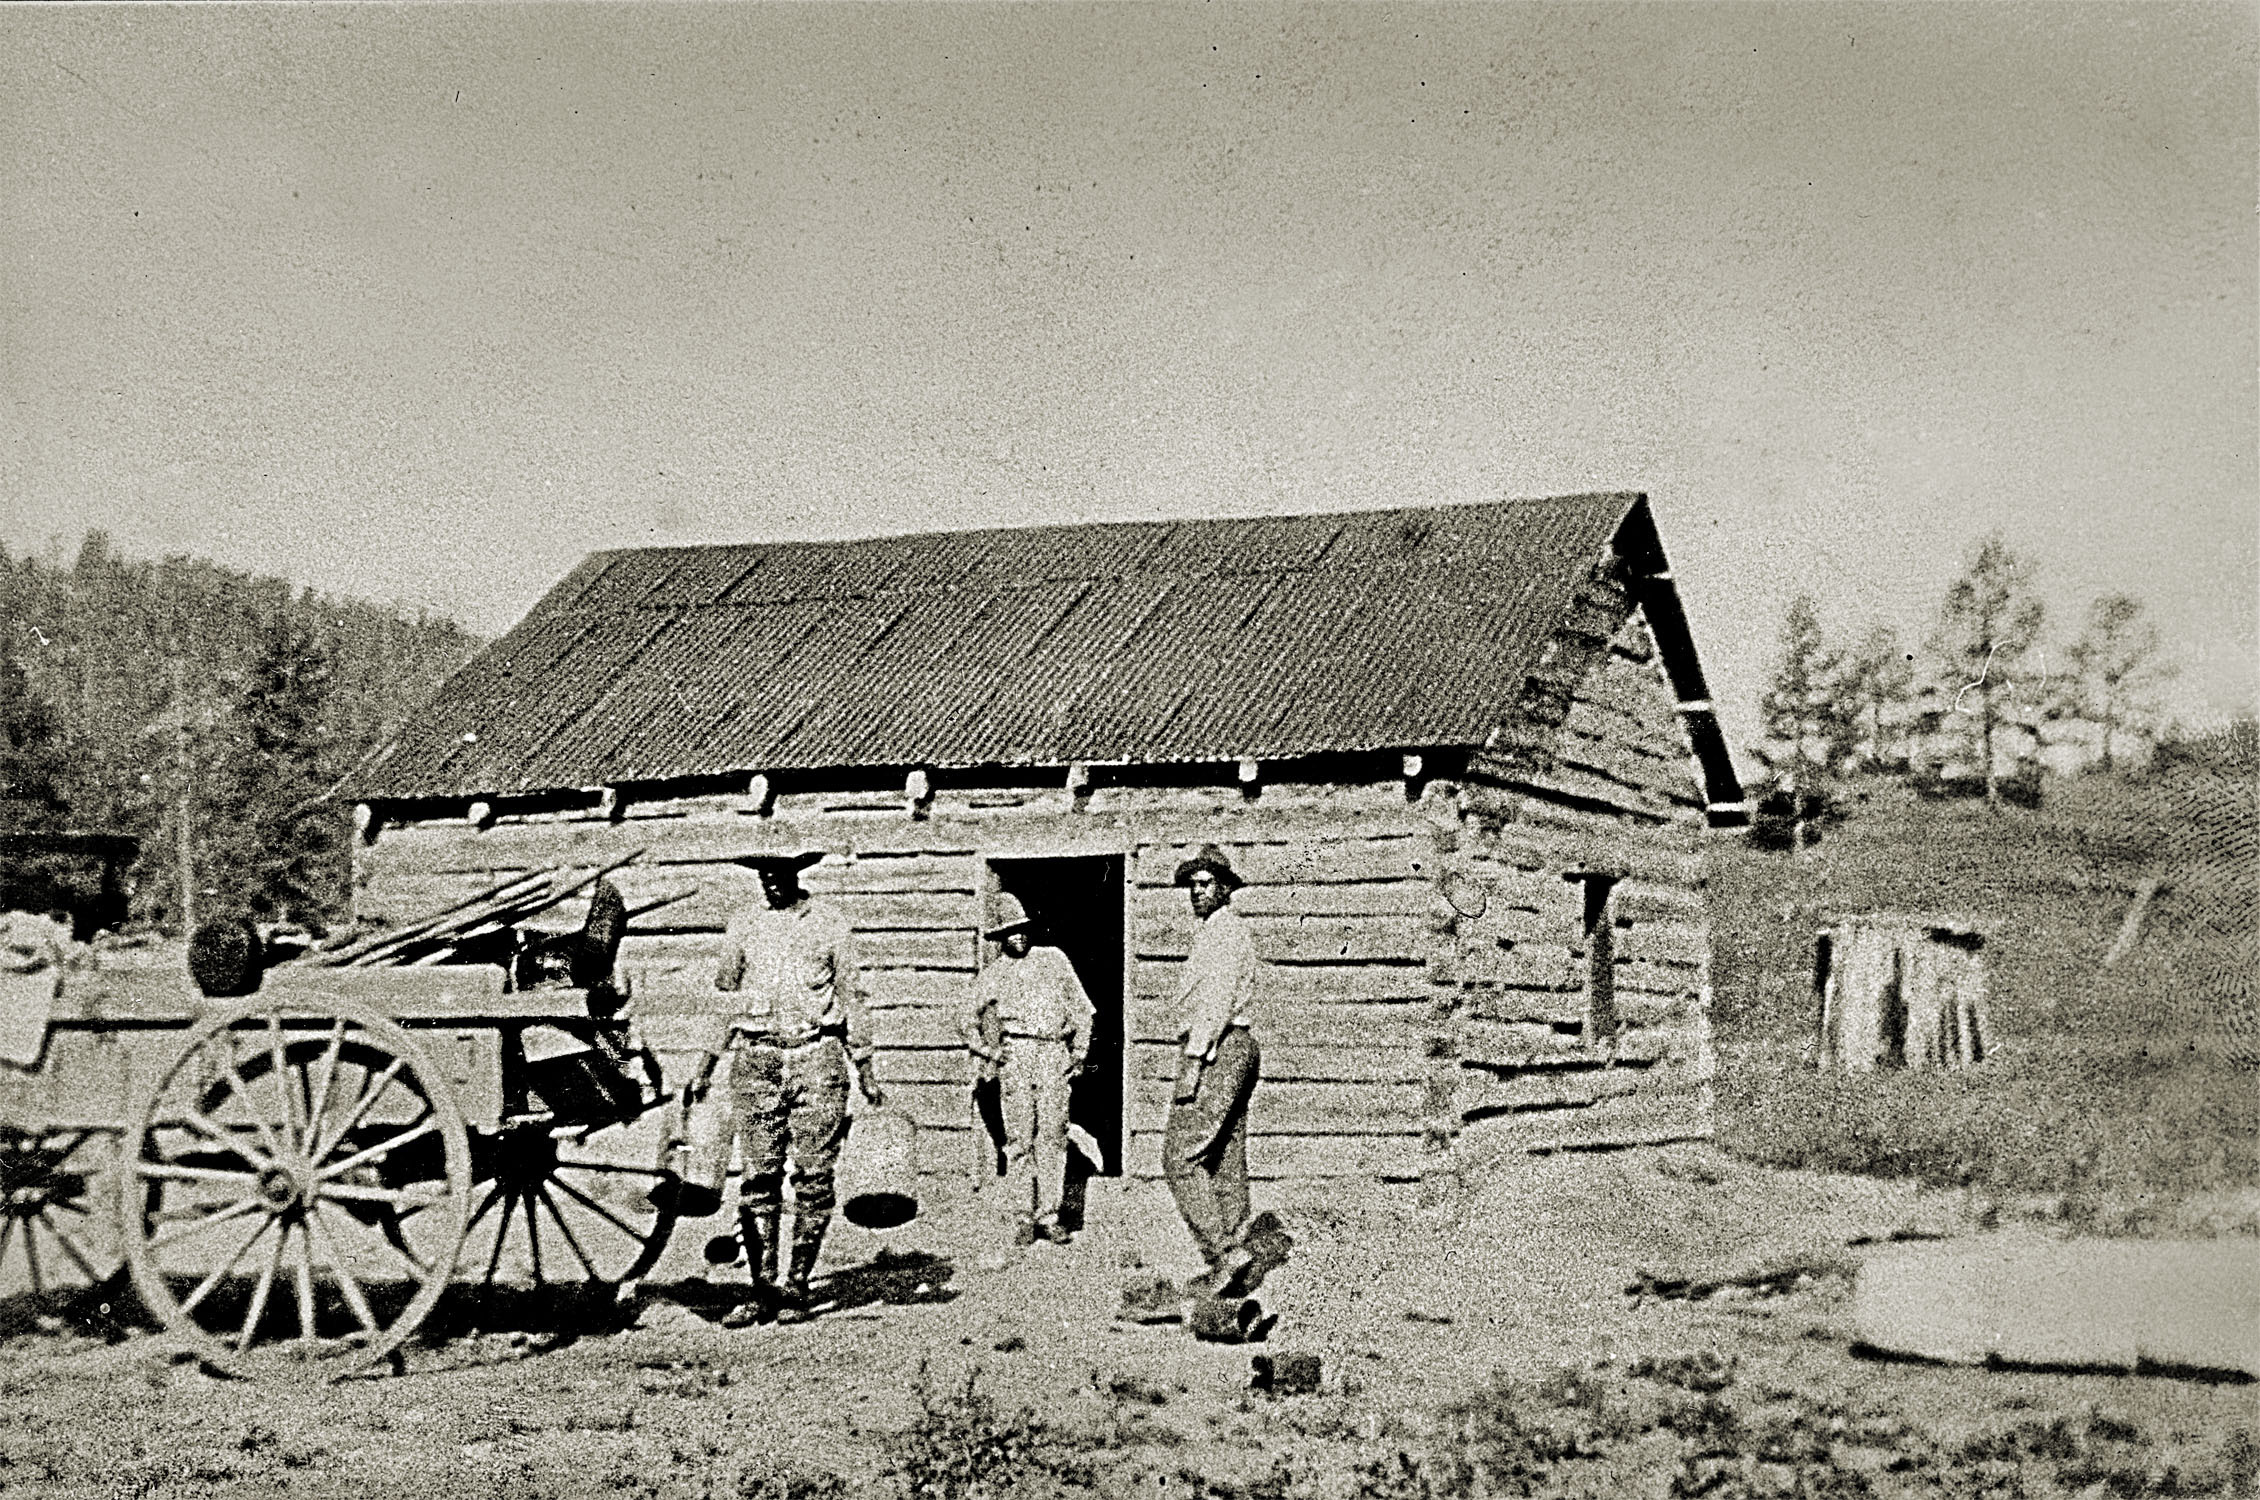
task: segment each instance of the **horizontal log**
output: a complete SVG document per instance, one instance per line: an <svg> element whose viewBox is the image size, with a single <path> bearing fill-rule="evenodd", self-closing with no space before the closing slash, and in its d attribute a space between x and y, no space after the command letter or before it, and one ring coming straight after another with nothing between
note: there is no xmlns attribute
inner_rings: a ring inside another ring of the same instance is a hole
<svg viewBox="0 0 2260 1500"><path fill-rule="evenodd" d="M1418 1086L1376 1083L1333 1083L1277 1081L1267 1077L1260 1082L1250 1107L1249 1128L1251 1135L1320 1132L1348 1134L1386 1134L1417 1128L1423 1093ZM1134 1122L1158 1121L1166 1117L1172 1083L1147 1079L1133 1079L1128 1101Z"/></svg>
<svg viewBox="0 0 2260 1500"><path fill-rule="evenodd" d="M1612 908L1619 920L1639 924L1659 921L1687 923L1701 927L1707 933L1708 905L1701 891L1692 888L1669 886L1646 881L1627 881L1618 884L1612 896Z"/></svg>
<svg viewBox="0 0 2260 1500"><path fill-rule="evenodd" d="M931 932L899 931L860 933L855 940L858 960L866 969L911 969L974 972L977 967L976 934L969 929Z"/></svg>
<svg viewBox="0 0 2260 1500"><path fill-rule="evenodd" d="M1528 990L1505 988L1470 990L1465 996L1464 1015L1473 1020L1560 1026L1581 1026L1585 1020L1586 1002L1582 992ZM1631 1028L1671 1027L1692 1018L1700 1008L1698 994L1654 995L1618 989L1615 1008L1620 1022Z"/></svg>
<svg viewBox="0 0 2260 1500"><path fill-rule="evenodd" d="M1457 1023L1457 1052L1464 1065L1504 1069L1574 1063L1598 1064L1605 1061L1652 1062L1667 1057L1684 1043L1681 1032L1662 1028L1636 1028L1589 1046L1578 1032L1566 1032L1548 1024L1491 1020L1470 1016Z"/></svg>
<svg viewBox="0 0 2260 1500"><path fill-rule="evenodd" d="M1434 1064L1423 1047L1413 1043L1386 1047L1313 1046L1265 1041L1260 1044L1260 1077L1266 1082L1297 1082L1399 1085L1423 1082ZM1149 1044L1136 1047L1131 1054L1130 1075L1135 1079L1156 1083L1174 1082L1181 1054L1176 1047Z"/></svg>
<svg viewBox="0 0 2260 1500"><path fill-rule="evenodd" d="M1704 1138L1712 1133L1713 1123L1701 1090L1693 1086L1666 1088L1652 1086L1627 1095L1598 1102L1590 1108L1527 1111L1504 1116L1471 1129L1501 1129L1517 1145L1529 1151L1579 1150Z"/></svg>
<svg viewBox="0 0 2260 1500"><path fill-rule="evenodd" d="M1614 936L1614 950L1621 963L1645 961L1667 966L1699 968L1709 953L1709 936L1707 928L1701 925L1681 922L1638 922L1621 928Z"/></svg>
<svg viewBox="0 0 2260 1500"><path fill-rule="evenodd" d="M1258 916L1244 919L1259 957L1273 963L1311 963L1335 961L1418 961L1424 959L1434 946L1434 937L1425 918L1397 916L1337 917ZM1141 923L1134 933L1133 950L1139 959L1185 957L1194 933L1189 914L1181 921Z"/></svg>
<svg viewBox="0 0 2260 1500"><path fill-rule="evenodd" d="M976 893L980 873L979 862L973 855L894 855L873 852L851 860L827 860L804 875L804 883L814 892L829 894L925 893L971 896Z"/></svg>
<svg viewBox="0 0 2260 1500"><path fill-rule="evenodd" d="M1588 1108L1602 1100L1630 1095L1639 1089L1645 1071L1613 1068L1587 1071L1539 1070L1496 1076L1470 1070L1464 1076L1456 1099L1464 1119L1537 1110Z"/></svg>
<svg viewBox="0 0 2260 1500"><path fill-rule="evenodd" d="M1302 1136L1276 1135L1249 1138L1247 1154L1250 1178L1259 1181L1346 1179L1409 1182L1420 1179L1424 1166L1441 1166L1441 1159L1424 1154L1418 1133L1389 1136L1345 1136L1322 1133ZM1133 1134L1126 1152L1126 1168L1130 1176L1149 1180L1160 1176L1161 1135L1152 1131Z"/></svg>
<svg viewBox="0 0 2260 1500"><path fill-rule="evenodd" d="M1435 862L1432 837L1415 833L1392 833L1370 838L1307 839L1294 842L1239 843L1223 835L1192 842L1140 846L1134 862L1133 883L1143 887L1170 887L1178 865L1193 855L1201 842L1216 842L1247 885L1299 885L1426 878Z"/></svg>
<svg viewBox="0 0 2260 1500"><path fill-rule="evenodd" d="M1368 963L1352 964L1262 965L1256 977L1257 1006L1270 1007L1427 999L1431 990L1425 966L1415 964ZM1134 999L1174 1000L1180 991L1183 962L1146 957L1132 963L1130 990Z"/></svg>
<svg viewBox="0 0 2260 1500"><path fill-rule="evenodd" d="M1616 963L1614 970L1615 987L1620 994L1637 994L1655 997L1692 996L1701 988L1702 970L1699 963L1671 963L1649 960Z"/></svg>
<svg viewBox="0 0 2260 1500"><path fill-rule="evenodd" d="M970 1091L974 1076L972 1060L964 1049L894 1047L881 1042L874 1054L874 1066L883 1086L891 1090L896 1086L945 1086Z"/></svg>
<svg viewBox="0 0 2260 1500"><path fill-rule="evenodd" d="M1418 999L1300 1004L1274 999L1259 1002L1253 1018L1259 1041L1267 1048L1275 1044L1323 1046L1421 1046L1428 1030L1429 997ZM1185 1018L1175 1004L1165 998L1148 996L1134 999L1126 1016L1126 1034L1136 1041L1160 1044L1172 1043L1182 1035Z"/></svg>
<svg viewBox="0 0 2260 1500"><path fill-rule="evenodd" d="M1435 902L1434 887L1426 880L1383 880L1357 883L1247 886L1233 893L1231 908L1244 918L1344 917L1426 917ZM1129 894L1129 917L1135 926L1192 926L1188 893L1177 887L1133 887Z"/></svg>
<svg viewBox="0 0 2260 1500"><path fill-rule="evenodd" d="M839 895L825 898L828 904L842 915L857 933L952 929L972 930L982 919L976 899L968 893L892 892Z"/></svg>

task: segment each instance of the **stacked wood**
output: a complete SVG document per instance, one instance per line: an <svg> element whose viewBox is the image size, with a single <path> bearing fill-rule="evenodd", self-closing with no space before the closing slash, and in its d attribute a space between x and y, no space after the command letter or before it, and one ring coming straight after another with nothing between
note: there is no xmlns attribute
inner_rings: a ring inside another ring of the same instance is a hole
<svg viewBox="0 0 2260 1500"><path fill-rule="evenodd" d="M502 882L483 893L393 931L373 936L317 958L316 962L329 968L432 963L449 957L464 943L500 933L573 898L605 876L641 857L640 848L592 871L576 874L555 866Z"/></svg>

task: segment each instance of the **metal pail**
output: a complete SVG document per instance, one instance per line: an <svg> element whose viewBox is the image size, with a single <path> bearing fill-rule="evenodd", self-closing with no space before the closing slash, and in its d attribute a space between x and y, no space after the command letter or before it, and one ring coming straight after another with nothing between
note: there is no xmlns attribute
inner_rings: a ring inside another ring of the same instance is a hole
<svg viewBox="0 0 2260 1500"><path fill-rule="evenodd" d="M898 1109L883 1107L861 1111L853 1119L839 1165L841 1211L851 1224L867 1229L897 1228L915 1218L918 1208L916 1126L909 1116Z"/></svg>

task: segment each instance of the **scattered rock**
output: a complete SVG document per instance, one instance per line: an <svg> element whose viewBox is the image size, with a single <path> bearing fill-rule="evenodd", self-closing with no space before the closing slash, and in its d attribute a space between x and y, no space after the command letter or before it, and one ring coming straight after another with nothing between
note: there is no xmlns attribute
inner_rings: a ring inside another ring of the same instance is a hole
<svg viewBox="0 0 2260 1500"><path fill-rule="evenodd" d="M1323 1379L1323 1360L1318 1354L1297 1352L1254 1355L1251 1362L1251 1388L1275 1396L1305 1395L1318 1391Z"/></svg>

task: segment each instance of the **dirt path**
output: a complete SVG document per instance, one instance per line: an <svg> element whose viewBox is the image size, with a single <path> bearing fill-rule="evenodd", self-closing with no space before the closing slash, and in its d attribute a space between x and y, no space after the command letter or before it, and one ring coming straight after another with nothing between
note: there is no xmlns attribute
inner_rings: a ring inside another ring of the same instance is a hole
<svg viewBox="0 0 2260 1500"><path fill-rule="evenodd" d="M1735 1389L1799 1422L1885 1422L1869 1448L1987 1452L1988 1436L2074 1422L2115 1437L2116 1474L2176 1475L2168 1493L2230 1493L2238 1479L2233 1433L2256 1422L2252 1385L1881 1363L1853 1356L1844 1328L1848 1283L1830 1270L1849 1240L1941 1220L1940 1204L1894 1186L1741 1168L1702 1149L1506 1161L1450 1210L1420 1212L1404 1201L1278 1205L1300 1245L1259 1297L1278 1320L1264 1348L1195 1343L1181 1327L1123 1324L1114 1315L1127 1277L1189 1270L1189 1251L1158 1190L1101 1195L1077 1243L1004 1255L987 1213L943 1212L885 1237L842 1231L827 1256L848 1306L808 1326L728 1332L659 1293L634 1328L573 1338L560 1325L467 1335L414 1351L408 1376L297 1390L210 1380L143 1334L112 1344L48 1335L0 1345L0 1487L54 1495L453 1494L526 1496L883 1493L882 1478L955 1443L989 1466L978 1478L1058 1482L1120 1494L1439 1494L1440 1414L1484 1388L1496 1370L1534 1391L1567 1366L1618 1382L1623 1410L1689 1396L1728 1370ZM1558 1465L1712 1463L1670 1414L1643 1438L1593 1439ZM1316 1352L1327 1376L1316 1394L1275 1399L1249 1390L1253 1353ZM1800 1266L1756 1292L1628 1297L1628 1285L1671 1288L1782 1262ZM2068 1462L2041 1453L1996 1461L2053 1483ZM665 1270L680 1271L704 1236L686 1231ZM923 1445L896 1436L924 1423Z"/></svg>

